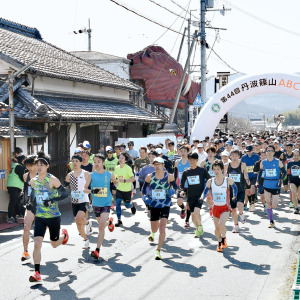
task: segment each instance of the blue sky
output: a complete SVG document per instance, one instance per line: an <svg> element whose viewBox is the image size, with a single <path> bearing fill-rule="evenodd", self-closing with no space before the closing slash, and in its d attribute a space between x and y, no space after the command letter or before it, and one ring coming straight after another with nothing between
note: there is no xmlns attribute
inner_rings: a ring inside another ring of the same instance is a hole
<svg viewBox="0 0 300 300"><path fill-rule="evenodd" d="M30 26L37 27L45 40L68 51L77 50L87 50L87 35L75 35L70 32L87 26L87 19L91 17L92 37L92 50L121 56L125 56L129 53L138 51L154 42L164 33L165 29L139 17L108 0L65 0L61 1L53 0L49 2L31 0L24 5L24 1L15 0L13 10L9 2L3 2L1 8L1 17ZM300 37L283 31L263 23L233 8L224 17L218 12L207 12L207 19L211 21L211 26L227 28L227 31L220 31L220 37L215 44L214 50L231 66L242 73L252 74L273 71L293 73L300 71ZM275 0L235 0L225 1L217 0L214 8L221 8L224 3L227 8L235 5L251 14L291 31L299 32L299 18L300 0L281 1ZM150 18L169 26L175 21L177 17L147 0L121 0L126 4ZM181 36L169 31L156 42L176 57L178 52ZM232 71L212 53L208 61L208 76L213 75L220 71ZM198 9L194 14L199 16L199 0L174 0L185 7L191 2L190 9ZM177 13L182 13L181 9L169 0L153 0ZM207 41L211 46L215 39L215 30L207 30ZM172 28L179 30L182 25L182 21L179 17ZM198 65L200 61L199 46L195 55L194 64ZM187 46L185 43L182 60L186 58ZM200 75L194 72L195 76ZM182 26L186 26L186 21Z"/></svg>

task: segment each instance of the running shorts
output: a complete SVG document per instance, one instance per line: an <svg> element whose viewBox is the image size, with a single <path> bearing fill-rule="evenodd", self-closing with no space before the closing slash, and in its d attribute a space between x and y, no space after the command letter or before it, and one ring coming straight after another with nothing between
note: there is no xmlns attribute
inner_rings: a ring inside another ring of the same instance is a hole
<svg viewBox="0 0 300 300"><path fill-rule="evenodd" d="M267 192L272 194L273 195L279 195L280 193L280 189L273 189L264 187L264 190Z"/></svg>
<svg viewBox="0 0 300 300"><path fill-rule="evenodd" d="M170 207L166 207L160 208L151 207L150 216L150 221L157 221L162 218L164 218L168 219L170 211Z"/></svg>
<svg viewBox="0 0 300 300"><path fill-rule="evenodd" d="M264 186L263 185L259 185L258 188L259 195L260 194L264 194Z"/></svg>
<svg viewBox="0 0 300 300"><path fill-rule="evenodd" d="M237 206L237 202L245 203L244 202L245 196L245 192L239 192L237 195L236 199L234 201L232 200L233 196L233 194L230 195L230 205L232 209L235 209Z"/></svg>
<svg viewBox="0 0 300 300"><path fill-rule="evenodd" d="M130 203L131 201L131 191L125 191L127 192L117 190L116 193L116 199L121 199L126 202Z"/></svg>
<svg viewBox="0 0 300 300"><path fill-rule="evenodd" d="M195 207L198 207L200 209L202 208L203 200L201 199L189 199L187 200L189 207L191 213L194 212Z"/></svg>
<svg viewBox="0 0 300 300"><path fill-rule="evenodd" d="M26 206L26 210L31 211L35 216L36 212L36 203L27 203Z"/></svg>
<svg viewBox="0 0 300 300"><path fill-rule="evenodd" d="M283 185L288 185L289 180L287 176L286 179L283 180Z"/></svg>
<svg viewBox="0 0 300 300"><path fill-rule="evenodd" d="M96 218L101 217L99 216L103 213L110 213L110 206L106 206L102 207L93 206L94 213L96 217Z"/></svg>
<svg viewBox="0 0 300 300"><path fill-rule="evenodd" d="M217 218L221 218L220 217L223 212L229 212L229 209L227 204L220 206L214 205L213 208L213 216Z"/></svg>
<svg viewBox="0 0 300 300"><path fill-rule="evenodd" d="M34 237L44 237L46 232L46 228L48 227L49 228L50 238L51 241L56 241L59 239L60 231L60 224L61 220L60 215L59 217L51 218L45 218L35 217Z"/></svg>
<svg viewBox="0 0 300 300"><path fill-rule="evenodd" d="M296 179L291 179L290 182L290 184L295 184L297 188L300 186L300 179L294 178Z"/></svg>
<svg viewBox="0 0 300 300"><path fill-rule="evenodd" d="M81 203L76 203L78 204L72 203L73 216L76 217L76 216L79 210L80 211L86 212L87 210L86 206L88 203L89 202L85 202Z"/></svg>

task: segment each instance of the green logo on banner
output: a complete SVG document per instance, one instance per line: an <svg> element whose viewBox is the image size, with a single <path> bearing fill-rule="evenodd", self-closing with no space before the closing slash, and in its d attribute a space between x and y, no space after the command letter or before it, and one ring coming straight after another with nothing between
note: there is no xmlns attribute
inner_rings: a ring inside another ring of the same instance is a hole
<svg viewBox="0 0 300 300"><path fill-rule="evenodd" d="M212 111L216 113L220 111L221 108L219 104L216 103L211 106Z"/></svg>

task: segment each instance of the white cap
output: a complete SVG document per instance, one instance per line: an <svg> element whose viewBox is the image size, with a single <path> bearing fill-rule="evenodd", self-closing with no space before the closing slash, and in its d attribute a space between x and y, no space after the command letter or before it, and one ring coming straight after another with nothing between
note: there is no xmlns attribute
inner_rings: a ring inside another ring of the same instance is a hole
<svg viewBox="0 0 300 300"><path fill-rule="evenodd" d="M196 137L193 137L192 140L193 141L197 139Z"/></svg>
<svg viewBox="0 0 300 300"><path fill-rule="evenodd" d="M159 155L162 154L162 149L160 148L156 148L155 150Z"/></svg>
<svg viewBox="0 0 300 300"><path fill-rule="evenodd" d="M202 143L199 143L197 146L197 148L203 148L204 147Z"/></svg>
<svg viewBox="0 0 300 300"><path fill-rule="evenodd" d="M156 157L153 162L153 163L158 162L162 164L164 164L164 159L163 159L160 157Z"/></svg>
<svg viewBox="0 0 300 300"><path fill-rule="evenodd" d="M230 153L227 151L223 151L221 154L221 156L230 156Z"/></svg>
<svg viewBox="0 0 300 300"><path fill-rule="evenodd" d="M232 149L236 149L239 150L239 147L237 145L233 145L232 148Z"/></svg>

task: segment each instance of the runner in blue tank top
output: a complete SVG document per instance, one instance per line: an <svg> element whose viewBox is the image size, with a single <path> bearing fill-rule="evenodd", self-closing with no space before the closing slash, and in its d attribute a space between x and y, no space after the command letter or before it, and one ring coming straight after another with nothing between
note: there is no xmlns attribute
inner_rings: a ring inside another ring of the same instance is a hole
<svg viewBox="0 0 300 300"><path fill-rule="evenodd" d="M148 239L152 242L154 241L154 234L159 230L159 240L158 245L155 256L156 261L161 259L160 251L166 236L165 229L169 215L170 211L170 207L172 204L171 196L176 192L170 186L171 182L176 190L177 187L174 176L163 170L164 166L164 160L160 157L154 158L153 164L156 171L147 176L143 188L143 193L144 195L143 200L151 205L151 228L152 232ZM147 187L150 186L150 195L147 195Z"/></svg>
<svg viewBox="0 0 300 300"><path fill-rule="evenodd" d="M174 173L175 177L175 181L178 177L177 185L179 186L182 176L183 172L190 167L189 161L188 158L188 152L189 150L187 146L184 145L180 147L181 159L176 160L175 165L175 171ZM190 214L190 208L189 210L188 201L186 206L187 212L185 212L185 207L183 203L183 197L181 197L180 193L177 193L177 203L178 205L181 209L180 217L183 219L186 217L185 229L190 227L189 222Z"/></svg>
<svg viewBox="0 0 300 300"><path fill-rule="evenodd" d="M86 181L84 192L87 193L91 193L92 199L93 210L95 214L99 227L99 231L97 245L96 250L91 252L91 256L95 259L98 259L100 255L100 248L104 239L105 232L105 228L107 225L110 232L114 230L113 218L109 216L111 206L112 202L112 196L110 186L110 182L117 184L118 182L115 177L114 174L109 172L104 169L105 157L101 154L94 154L94 167L95 171L90 174ZM91 185L91 190L89 189L89 185Z"/></svg>
<svg viewBox="0 0 300 300"><path fill-rule="evenodd" d="M267 148L267 159L261 162L260 169L259 180L264 170L264 184L263 182L265 199L267 204L267 213L269 217L270 221L270 225L267 227L271 228L275 226L275 222L273 220L273 216L272 209L276 209L277 205L280 191L281 181L280 179L285 177L286 171L284 167L282 162L275 158L274 159L275 149L273 145L269 145Z"/></svg>
<svg viewBox="0 0 300 300"><path fill-rule="evenodd" d="M255 185L257 180L257 176L253 171L255 163L260 159L258 155L253 152L254 149L252 145L250 145L246 147L246 155L245 155L241 158L241 162L243 162L246 164L246 168L250 182L250 185L246 183L246 196L248 197L250 208L249 206L249 211L254 211L255 209ZM246 198L245 205L247 208L247 200Z"/></svg>
<svg viewBox="0 0 300 300"><path fill-rule="evenodd" d="M299 210L298 197L300 200L300 166L299 153L299 149L295 149L293 152L293 160L289 161L287 164L287 171L289 175L291 197L294 209L294 214L299 214Z"/></svg>

